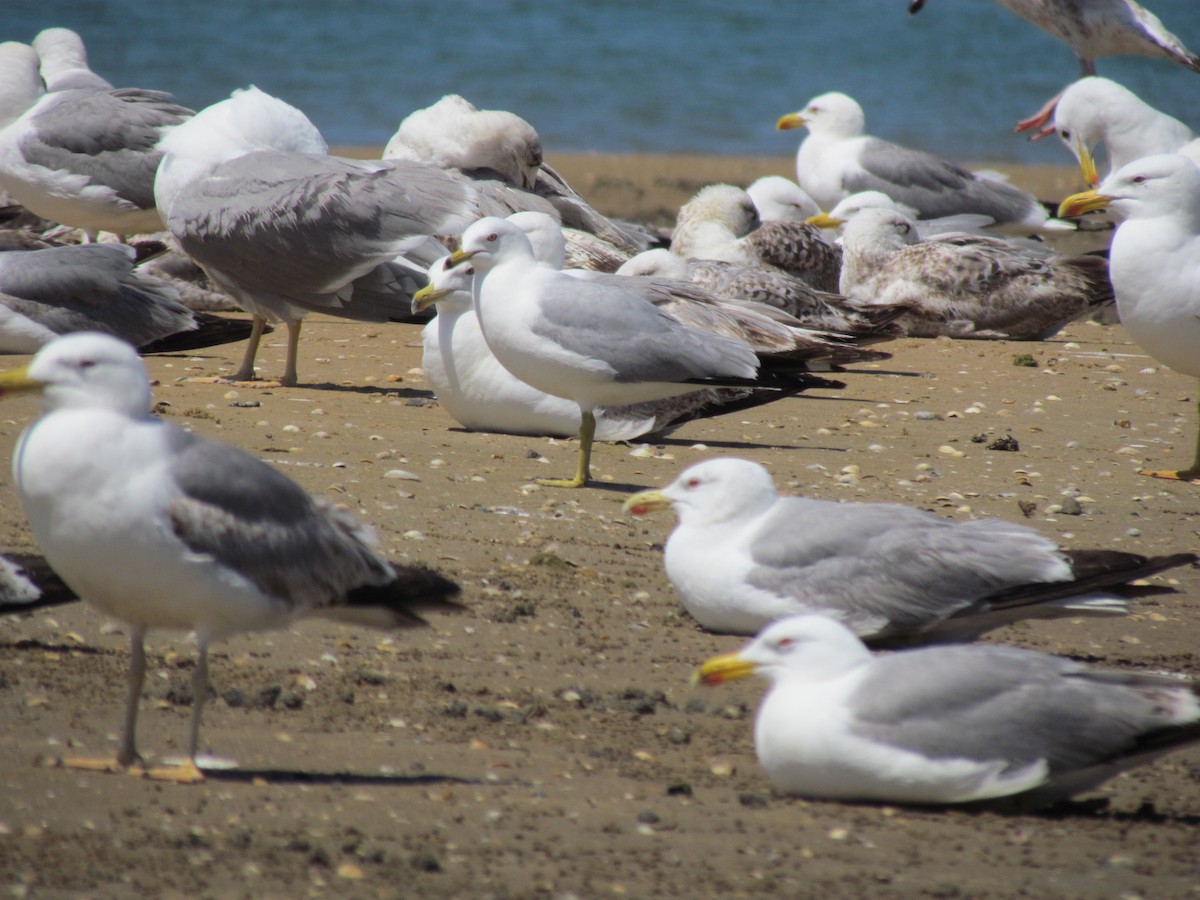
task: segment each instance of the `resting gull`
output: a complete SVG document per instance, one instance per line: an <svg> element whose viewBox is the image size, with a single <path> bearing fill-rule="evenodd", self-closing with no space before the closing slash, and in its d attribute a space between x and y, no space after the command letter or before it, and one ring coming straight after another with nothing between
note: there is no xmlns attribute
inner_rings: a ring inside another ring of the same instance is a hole
<svg viewBox="0 0 1200 900"><path fill-rule="evenodd" d="M61 338L38 352L29 367L0 375L0 394L40 390L45 413L24 431L14 455L14 482L34 537L51 566L81 598L130 626L132 649L125 720L115 760L67 760L64 764L90 768L127 770L141 765L135 742L137 713L146 667L144 639L149 628L181 628L196 631L200 651L193 679L194 706L184 765L151 771L171 780L194 781L203 777L196 765L202 709L208 693L208 649L212 642L240 632L282 628L307 615L387 629L425 624L417 612L452 608L457 586L427 568L393 566L374 548L371 530L349 514L313 498L275 468L238 449L208 440L149 415L151 396L145 370L132 347L110 336L84 333Z"/></svg>
<svg viewBox="0 0 1200 900"><path fill-rule="evenodd" d="M757 179L745 189L750 197L762 222L779 221L804 222L821 211L818 204L795 182L781 176L764 176Z"/></svg>
<svg viewBox="0 0 1200 900"><path fill-rule="evenodd" d="M573 478L542 481L549 486L580 487L590 478L589 462L596 426L595 409L669 398L705 387L758 387L758 358L746 344L681 324L637 295L615 286L588 282L538 264L528 238L511 221L487 216L472 225L463 235L461 248L451 256L452 266L470 260L474 269L473 294L476 312L487 343L501 364L520 379L545 392L574 401L581 412L580 442L577 468Z"/></svg>
<svg viewBox="0 0 1200 900"><path fill-rule="evenodd" d="M844 255L840 289L844 294L857 299L905 305L906 311L899 321L910 336L929 337L944 335L962 338L1040 340L1054 334L1069 323L1111 305L1114 297L1106 260L1100 256L1047 256L1041 248L1031 251L1003 240L976 234L945 234L924 241L918 237L915 224L899 213L883 209L866 209L846 223L842 240Z"/></svg>
<svg viewBox="0 0 1200 900"><path fill-rule="evenodd" d="M678 255L687 258L720 260L746 266L780 270L801 280L817 290L836 291L841 259L840 249L825 241L818 229L804 222L789 220L762 221L753 200L746 191L728 184L713 184L702 189L680 208L669 248Z"/></svg>
<svg viewBox="0 0 1200 900"><path fill-rule="evenodd" d="M1147 156L1180 152L1200 165L1200 143L1192 129L1177 119L1155 109L1119 83L1106 78L1091 75L1074 83L1062 93L1054 113L1054 128L1061 140L1077 159L1086 182L1093 187L1100 181L1095 160L1097 145L1103 144L1107 152L1110 174L1129 163Z"/></svg>
<svg viewBox="0 0 1200 900"><path fill-rule="evenodd" d="M780 117L776 127L785 130L806 126L810 134L801 142L796 158L798 183L824 209L830 209L846 196L864 190L878 190L918 211L921 218L934 218L961 213L988 215L998 223L1016 223L1037 228L1048 226L1048 212L1036 197L999 180L971 173L936 155L905 147L865 133L865 114L856 100L841 92L830 92L811 99L802 110Z"/></svg>
<svg viewBox="0 0 1200 900"><path fill-rule="evenodd" d="M1125 613L1128 599L1140 590L1127 582L1198 559L1191 552L1153 558L1113 551L1066 551L1030 528L994 518L959 522L899 504L831 502L801 497L780 497L766 468L745 459L717 458L687 468L665 489L640 492L627 499L624 509L637 515L673 507L680 521L665 544L665 569L688 612L707 630L751 635L776 618L808 612L833 616L874 646L965 641L1018 619Z"/></svg>
<svg viewBox="0 0 1200 900"><path fill-rule="evenodd" d="M154 188L166 224L184 251L203 267L213 281L253 314L256 327L235 380L253 380L259 332L266 321L283 321L288 326L288 349L282 385L297 384L297 352L302 317L312 311L363 321L408 320L412 294L424 283L424 268L434 260L421 257L430 245L441 248L431 236L460 233L477 215L476 194L471 185L432 166L416 162L351 160L330 156L318 131L299 109L252 87L206 108L163 139L164 156Z"/></svg>
<svg viewBox="0 0 1200 900"><path fill-rule="evenodd" d="M101 230L121 234L162 231L163 223L154 205L154 178L161 154L156 145L167 131L193 114L163 93L132 88L120 89L80 87L42 93L24 112L0 130L0 188L32 212L48 220L84 230L90 240Z"/></svg>
<svg viewBox="0 0 1200 900"><path fill-rule="evenodd" d="M819 799L916 804L984 803L1010 810L1029 810L1059 802L1094 788L1120 772L1200 740L1200 684L1163 675L1099 669L1074 660L1012 647L980 645L920 648L875 656L842 624L820 615L801 615L775 622L738 652L707 660L695 675L697 682L712 686L756 673L770 683L755 719L755 754L772 784L783 792Z"/></svg>
<svg viewBox="0 0 1200 900"><path fill-rule="evenodd" d="M1098 188L1069 197L1061 204L1060 215L1074 215L1108 207L1120 218L1110 249L1109 266L1121 322L1132 339L1152 358L1182 374L1200 378L1200 168L1180 154L1163 154L1131 162L1107 178ZM1142 474L1182 480L1200 480L1200 429L1193 463L1179 471L1147 471Z"/></svg>
<svg viewBox="0 0 1200 900"><path fill-rule="evenodd" d="M925 239L948 233L961 232L980 233L995 222L990 216L975 214L960 214L930 219L918 219L916 210L896 201L881 191L861 191L844 198L826 213L819 213L806 220L813 226L838 232L845 223L866 208L879 208L892 210L900 213L912 220L920 238Z"/></svg>
<svg viewBox="0 0 1200 900"><path fill-rule="evenodd" d="M39 72L48 92L75 89L112 90L115 86L90 69L85 44L78 33L66 27L55 27L42 30L35 36L32 46L39 58Z"/></svg>
<svg viewBox="0 0 1200 900"><path fill-rule="evenodd" d="M503 216L523 209L552 213L566 226L597 235L628 254L647 248L654 237L641 226L611 221L592 208L561 176L545 163L541 141L534 127L516 114L501 110L481 110L460 95L446 95L433 105L415 111L405 118L385 148L384 159L406 159L453 170L476 181L485 202L484 214Z"/></svg>
<svg viewBox="0 0 1200 900"><path fill-rule="evenodd" d="M1079 62L1081 76L1097 75L1095 60L1101 56L1130 55L1165 58L1200 73L1200 57L1188 50L1177 37L1167 29L1158 17L1133 0L996 0L1003 6L1069 46ZM1041 129L1052 117L1059 95L1047 102L1037 113L1017 124L1017 131ZM910 0L909 12L914 15L924 7L926 0Z"/></svg>

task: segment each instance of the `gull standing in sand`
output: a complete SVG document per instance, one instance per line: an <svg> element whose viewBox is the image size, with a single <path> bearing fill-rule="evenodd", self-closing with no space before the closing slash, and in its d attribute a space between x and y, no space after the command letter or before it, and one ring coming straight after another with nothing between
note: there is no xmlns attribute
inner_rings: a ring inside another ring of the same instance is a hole
<svg viewBox="0 0 1200 900"><path fill-rule="evenodd" d="M959 338L1041 340L1058 332L1067 324L1113 304L1113 291L1105 258L1092 255L1065 257L1047 255L1040 247L1031 251L1001 239L975 234L945 234L921 241L915 224L899 212L868 207L846 222L842 240L844 254L840 286L843 293L860 301L902 305L907 309L899 321L910 336L931 337L946 335Z"/></svg>
<svg viewBox="0 0 1200 900"><path fill-rule="evenodd" d="M1043 205L1031 194L996 179L974 174L936 155L905 147L865 133L865 113L855 100L842 92L830 92L811 99L802 110L780 117L776 128L786 130L807 126L810 134L801 142L796 159L798 184L824 209L830 209L846 196L863 190L878 190L918 211L921 218L934 218L961 213L989 215L998 223L1016 223L1035 228L1053 226Z"/></svg>
<svg viewBox="0 0 1200 900"><path fill-rule="evenodd" d="M922 648L875 656L843 624L819 615L803 615L776 621L740 651L707 660L696 674L695 681L710 686L756 674L770 681L753 726L756 754L771 783L780 791L818 799L940 805L987 801L1004 809L1027 810L1050 805L1095 787L1122 771L1200 741L1200 684L1183 678L1093 668L1077 661L1013 647L982 645Z"/></svg>
<svg viewBox="0 0 1200 900"><path fill-rule="evenodd" d="M1166 28L1159 18L1134 0L996 0L1003 6L1069 46L1079 62L1081 76L1097 75L1095 60L1101 56L1130 55L1164 58L1200 73L1200 58L1185 47L1180 39ZM1061 95L1056 95L1032 116L1018 123L1016 131L1039 130L1049 122ZM927 0L910 0L909 12L916 15L925 5Z"/></svg>
<svg viewBox="0 0 1200 900"><path fill-rule="evenodd" d="M37 216L80 229L93 241L100 230L121 235L162 230L164 224L155 206L154 181L161 154L156 144L170 129L192 116L192 111L173 102L168 94L137 89L110 89L93 85L51 91L34 98L29 108L0 130L0 187ZM80 84L76 78L65 83Z"/></svg>
<svg viewBox="0 0 1200 900"><path fill-rule="evenodd" d="M281 384L297 384L297 355L302 317L312 311L363 321L408 320L411 297L424 282L424 269L433 259L418 264L403 259L405 253L425 252L434 235L461 233L477 216L476 193L469 183L432 166L415 162L351 160L330 156L317 128L297 108L251 87L205 109L162 141L163 156L154 192L167 226L185 252L204 268L214 282L254 314L256 328L234 380L249 381L255 377L254 362L265 321L283 321L288 327L287 358Z"/></svg>
<svg viewBox="0 0 1200 900"><path fill-rule="evenodd" d="M1197 559L1191 552L1152 558L1115 551L1068 551L1029 528L995 518L958 522L900 504L840 503L800 497L780 497L766 468L747 460L720 457L687 468L667 488L640 492L627 499L623 509L636 515L673 507L680 520L665 545L665 569L685 608L706 630L752 635L775 619L808 611L834 617L875 646L966 641L1018 619L1125 613L1138 588L1127 583Z"/></svg>
<svg viewBox="0 0 1200 900"><path fill-rule="evenodd" d="M615 286L590 283L538 264L527 236L515 225L497 217L486 217L473 224L463 235L461 248L451 255L452 266L470 260L475 272L473 291L476 313L489 347L506 369L538 389L576 402L581 414L578 462L573 478L541 481L548 486L579 487L589 482L591 453L596 427L595 409L668 398L706 387L757 387L758 359L744 343L682 325L640 297Z"/></svg>
<svg viewBox="0 0 1200 900"><path fill-rule="evenodd" d="M1099 187L1064 199L1059 215L1076 215L1109 207L1120 219L1110 247L1109 264L1120 320L1131 338L1154 359L1179 373L1200 378L1200 167L1180 154L1164 154L1133 161L1108 177ZM1188 481L1200 480L1200 432L1198 428L1194 460L1184 469L1167 471L1147 470L1142 474Z"/></svg>
<svg viewBox="0 0 1200 900"><path fill-rule="evenodd" d="M150 772L169 780L194 781L203 777L196 765L202 711L208 691L208 648L214 641L242 632L286 627L304 616L384 628L424 625L418 611L455 609L456 585L428 569L392 566L374 547L373 532L351 515L313 498L275 468L238 449L207 440L150 415L151 392L142 363L130 345L106 335L83 333L58 339L39 352L27 368L0 374L0 395L37 390L43 394L44 414L25 430L14 453L14 482L33 534L50 565L81 598L131 627L131 652L126 713L115 760L68 760L64 764L86 768L127 770L141 765L135 742L138 707L146 669L144 638L151 627L194 629L200 651L193 679L193 712L184 765Z"/></svg>
<svg viewBox="0 0 1200 900"><path fill-rule="evenodd" d="M1103 144L1108 155L1109 174L1138 159L1165 153L1182 153L1200 165L1200 140L1187 125L1147 104L1131 91L1114 81L1096 76L1081 78L1062 93L1054 113L1054 128L1059 137L1076 158L1087 184L1094 187L1100 181L1095 160L1097 145Z"/></svg>

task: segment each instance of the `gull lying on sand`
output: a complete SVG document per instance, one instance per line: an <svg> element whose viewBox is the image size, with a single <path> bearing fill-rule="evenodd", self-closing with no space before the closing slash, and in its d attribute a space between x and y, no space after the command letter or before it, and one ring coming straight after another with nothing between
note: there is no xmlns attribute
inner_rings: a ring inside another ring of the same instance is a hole
<svg viewBox="0 0 1200 900"><path fill-rule="evenodd" d="M964 641L1018 619L1123 613L1139 589L1128 582L1197 560L1191 552L1154 558L1113 551L1067 551L1028 527L996 519L958 522L898 504L842 503L779 495L766 468L746 460L721 457L688 467L666 489L639 492L626 500L624 509L637 515L673 507L680 521L665 545L665 568L686 610L707 630L751 635L775 619L807 611L832 616L873 645Z"/></svg>
<svg viewBox="0 0 1200 900"><path fill-rule="evenodd" d="M1021 811L1049 805L1093 788L1122 771L1200 740L1200 685L1192 681L1151 674L1100 669L1073 660L1011 647L982 645L924 648L874 656L844 625L822 616L804 615L775 622L739 652L710 659L699 668L696 681L711 686L757 673L770 683L756 716L754 738L757 757L776 789L811 798L915 804L953 804L981 802Z"/></svg>

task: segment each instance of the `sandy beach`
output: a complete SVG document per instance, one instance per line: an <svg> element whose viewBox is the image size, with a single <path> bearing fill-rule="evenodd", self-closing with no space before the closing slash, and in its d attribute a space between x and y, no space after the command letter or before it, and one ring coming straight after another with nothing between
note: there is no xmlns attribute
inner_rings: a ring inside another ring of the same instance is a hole
<svg viewBox="0 0 1200 900"><path fill-rule="evenodd" d="M466 433L439 407L422 375L419 328L312 317L304 327L298 389L258 389L190 381L233 372L243 346L146 360L161 413L199 433L249 450L372 524L390 558L430 564L462 584L465 614L431 617L432 628L392 635L312 621L285 632L240 636L216 647L209 675L217 696L205 708L204 750L238 763L191 787L46 767L40 761L67 753L112 753L123 707L128 630L80 604L0 621L0 768L0 884L13 896L48 897L784 897L1185 897L1200 893L1200 748L1175 754L1110 781L1102 790L1044 815L1023 815L810 802L773 793L754 757L751 729L761 683L694 689L689 676L700 662L743 641L702 632L680 607L661 565L671 514L633 521L620 511L629 492L669 482L686 464L724 454L764 463L782 490L830 499L903 502L958 519L991 515L1025 522L1069 547L1109 547L1150 554L1198 549L1197 487L1139 476L1139 467L1185 464L1196 436L1195 382L1156 365L1117 327L1082 322L1041 343L900 339L885 346L894 358L845 373L845 390L817 390L742 413L691 423L657 444L599 444L592 461L597 484L576 492L537 487L534 478L570 474L575 441ZM1179 590L1141 602L1133 616L1025 623L988 638L1122 669L1200 674L1200 571L1186 567L1156 579ZM666 227L680 204L707 183L792 173L792 158L550 156L550 162L602 212ZM177 755L186 740L194 644L183 634L152 632L139 741L149 755ZM1052 201L1081 188L1076 171L1065 168L1007 170L1015 182ZM0 521L5 549L33 548L8 475L0 481ZM6 461L38 402L20 398L0 409L0 457ZM285 338L278 330L258 357L263 376L281 372ZM1107 231L1052 237L1064 250L1103 248ZM1017 449L987 449L1009 435Z"/></svg>

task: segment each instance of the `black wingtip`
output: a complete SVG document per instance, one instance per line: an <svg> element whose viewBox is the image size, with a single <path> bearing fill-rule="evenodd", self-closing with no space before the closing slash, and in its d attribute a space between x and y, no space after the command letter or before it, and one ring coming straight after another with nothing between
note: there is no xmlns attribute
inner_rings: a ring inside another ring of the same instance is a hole
<svg viewBox="0 0 1200 900"><path fill-rule="evenodd" d="M351 591L346 598L345 607L350 608L385 610L392 618L394 627L414 627L428 624L420 614L425 612L458 613L467 609L455 600L461 590L459 585L431 568L421 565L407 566L395 566L396 576L391 582L379 586L366 585Z"/></svg>

